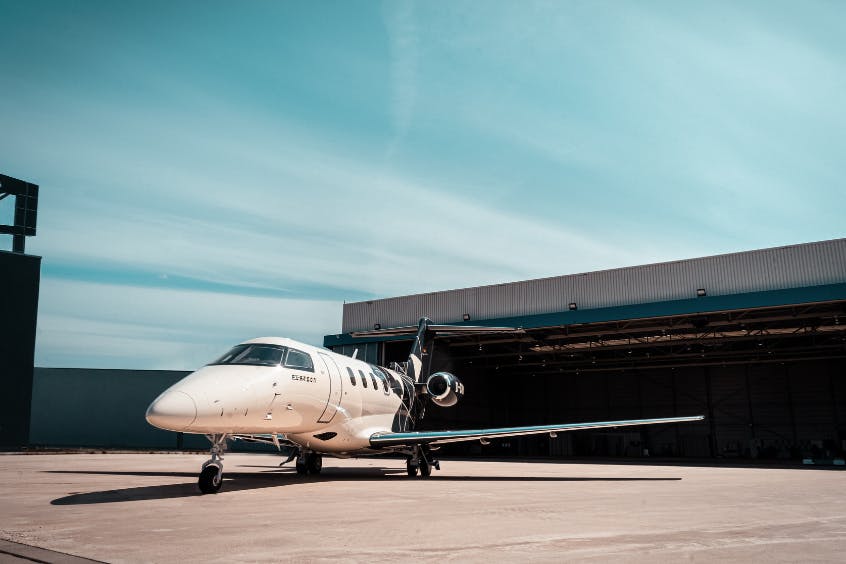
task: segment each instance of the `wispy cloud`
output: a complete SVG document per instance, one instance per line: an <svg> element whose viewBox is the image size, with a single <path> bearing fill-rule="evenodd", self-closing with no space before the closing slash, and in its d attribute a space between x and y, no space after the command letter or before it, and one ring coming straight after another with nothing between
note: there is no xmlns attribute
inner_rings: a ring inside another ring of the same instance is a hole
<svg viewBox="0 0 846 564"><path fill-rule="evenodd" d="M391 70L391 115L394 131L388 150L389 157L411 127L415 108L418 88L417 82L418 78L419 36L415 20L415 5L413 0L400 0L396 1L384 1L383 12L389 42Z"/></svg>

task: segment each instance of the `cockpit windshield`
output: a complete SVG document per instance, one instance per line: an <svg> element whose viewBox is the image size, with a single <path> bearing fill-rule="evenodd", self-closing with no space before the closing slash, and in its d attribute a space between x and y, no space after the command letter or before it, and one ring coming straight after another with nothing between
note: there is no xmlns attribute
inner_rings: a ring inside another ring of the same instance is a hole
<svg viewBox="0 0 846 564"><path fill-rule="evenodd" d="M215 365L226 365L230 364L243 365L276 366L280 365L287 349L281 346L265 344L242 344L234 347L223 356L211 363Z"/></svg>

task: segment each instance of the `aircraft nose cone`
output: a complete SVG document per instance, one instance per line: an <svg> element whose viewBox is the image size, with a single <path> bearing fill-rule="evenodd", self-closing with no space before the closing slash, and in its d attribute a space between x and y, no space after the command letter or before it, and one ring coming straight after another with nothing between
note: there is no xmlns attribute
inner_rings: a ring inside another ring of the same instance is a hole
<svg viewBox="0 0 846 564"><path fill-rule="evenodd" d="M165 393L156 399L147 409L146 418L151 425L165 430L180 431L187 429L194 421L197 415L196 404L191 396L181 391L174 391Z"/></svg>

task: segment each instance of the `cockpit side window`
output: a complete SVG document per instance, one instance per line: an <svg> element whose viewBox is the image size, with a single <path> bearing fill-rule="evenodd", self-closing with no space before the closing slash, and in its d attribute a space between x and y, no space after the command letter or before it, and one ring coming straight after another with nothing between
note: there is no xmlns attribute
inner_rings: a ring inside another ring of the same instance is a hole
<svg viewBox="0 0 846 564"><path fill-rule="evenodd" d="M374 389L378 390L378 384L376 378L372 372L371 371L370 376Z"/></svg>
<svg viewBox="0 0 846 564"><path fill-rule="evenodd" d="M350 367L347 367L347 369L349 376L350 381L353 386L355 386L356 382L355 375L353 371Z"/></svg>
<svg viewBox="0 0 846 564"><path fill-rule="evenodd" d="M266 344L242 344L234 347L223 356L211 363L215 365L244 365L277 366L280 364L287 349L281 346Z"/></svg>
<svg viewBox="0 0 846 564"><path fill-rule="evenodd" d="M358 371L361 378L361 381L364 388L367 388L367 380L363 372L363 371L360 370Z"/></svg>
<svg viewBox="0 0 846 564"><path fill-rule="evenodd" d="M294 368L298 370L314 372L314 368L312 360L309 354L295 349L289 349L285 359L284 366L290 368Z"/></svg>

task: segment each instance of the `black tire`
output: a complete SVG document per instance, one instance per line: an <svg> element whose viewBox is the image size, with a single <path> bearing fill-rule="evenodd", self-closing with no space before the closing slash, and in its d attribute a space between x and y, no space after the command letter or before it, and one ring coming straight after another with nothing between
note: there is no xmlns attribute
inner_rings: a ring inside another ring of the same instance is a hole
<svg viewBox="0 0 846 564"><path fill-rule="evenodd" d="M208 467L203 468L199 476L198 487L203 494L210 494L217 493L220 489L222 485L222 473L219 468L213 465L206 466Z"/></svg>
<svg viewBox="0 0 846 564"><path fill-rule="evenodd" d="M427 478L431 475L431 471L432 467L427 461L421 460L419 467L420 471L421 478Z"/></svg>
<svg viewBox="0 0 846 564"><path fill-rule="evenodd" d="M298 475L304 475L308 474L308 455L304 454L300 454L296 460L296 471Z"/></svg>
<svg viewBox="0 0 846 564"><path fill-rule="evenodd" d="M409 458L407 461L407 473L409 477L416 477L418 473L418 465L412 463L412 460Z"/></svg>
<svg viewBox="0 0 846 564"><path fill-rule="evenodd" d="M307 470L309 474L317 475L321 473L322 467L322 456L318 453L309 453L306 463L307 467Z"/></svg>

